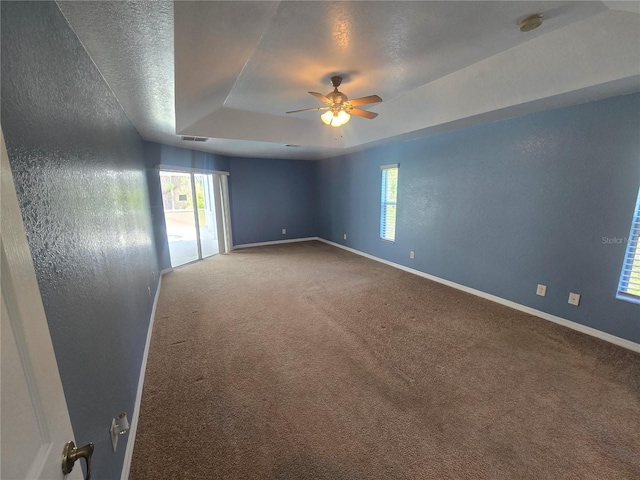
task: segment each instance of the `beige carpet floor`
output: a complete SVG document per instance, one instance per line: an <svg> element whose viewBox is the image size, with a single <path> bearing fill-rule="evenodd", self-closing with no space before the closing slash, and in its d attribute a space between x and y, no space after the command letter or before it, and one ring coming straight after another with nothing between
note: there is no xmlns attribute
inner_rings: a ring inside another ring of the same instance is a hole
<svg viewBox="0 0 640 480"><path fill-rule="evenodd" d="M130 479L640 479L640 355L537 318L427 280L319 242L306 242L240 250L184 267L164 276L153 331Z"/></svg>

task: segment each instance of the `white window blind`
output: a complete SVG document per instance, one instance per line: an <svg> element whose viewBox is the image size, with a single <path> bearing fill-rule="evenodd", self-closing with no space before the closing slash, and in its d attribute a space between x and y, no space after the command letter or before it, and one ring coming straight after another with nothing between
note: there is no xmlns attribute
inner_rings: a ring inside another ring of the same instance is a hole
<svg viewBox="0 0 640 480"><path fill-rule="evenodd" d="M631 227L630 233L626 240L627 244L626 254L624 260L619 284L617 297L622 299L640 303L640 244L639 240L640 234L640 190L639 192Z"/></svg>
<svg viewBox="0 0 640 480"><path fill-rule="evenodd" d="M381 167L382 172L381 193L381 206L380 229L380 238L389 241L395 241L396 216L397 208L398 169L398 163L391 165L386 165Z"/></svg>

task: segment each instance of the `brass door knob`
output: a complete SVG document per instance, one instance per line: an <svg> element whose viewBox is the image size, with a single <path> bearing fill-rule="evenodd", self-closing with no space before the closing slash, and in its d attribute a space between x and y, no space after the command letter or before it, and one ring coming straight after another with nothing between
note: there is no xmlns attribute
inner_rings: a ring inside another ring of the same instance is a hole
<svg viewBox="0 0 640 480"><path fill-rule="evenodd" d="M85 459L87 467L87 472L85 480L90 480L91 474L91 459L94 449L94 444L90 443L82 447L76 448L73 441L70 441L65 444L62 457L62 470L65 475L70 473L73 469L75 463L78 459L83 458Z"/></svg>

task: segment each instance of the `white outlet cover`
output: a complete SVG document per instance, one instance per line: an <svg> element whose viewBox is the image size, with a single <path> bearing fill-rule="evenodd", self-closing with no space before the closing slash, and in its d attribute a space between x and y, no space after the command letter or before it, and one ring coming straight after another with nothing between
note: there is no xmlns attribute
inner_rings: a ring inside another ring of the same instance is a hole
<svg viewBox="0 0 640 480"><path fill-rule="evenodd" d="M546 291L547 287L545 285L539 284L537 286L536 294L540 296L546 296Z"/></svg>
<svg viewBox="0 0 640 480"><path fill-rule="evenodd" d="M410 251L410 259L414 259L415 258L415 254L414 251Z"/></svg>
<svg viewBox="0 0 640 480"><path fill-rule="evenodd" d="M286 229L282 229L282 234L286 234Z"/></svg>
<svg viewBox="0 0 640 480"><path fill-rule="evenodd" d="M580 294L574 293L570 293L568 303L575 306L578 306L580 301Z"/></svg>
<svg viewBox="0 0 640 480"><path fill-rule="evenodd" d="M343 234L343 239L346 240L347 238L347 234L345 234L347 233Z"/></svg>

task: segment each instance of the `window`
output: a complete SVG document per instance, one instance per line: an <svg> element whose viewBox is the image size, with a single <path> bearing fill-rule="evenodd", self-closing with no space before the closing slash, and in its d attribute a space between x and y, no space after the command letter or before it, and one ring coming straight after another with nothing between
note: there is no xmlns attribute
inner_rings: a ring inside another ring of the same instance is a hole
<svg viewBox="0 0 640 480"><path fill-rule="evenodd" d="M640 190L639 192L629 236L626 238L627 248L624 260L619 284L617 298L640 303L640 243L639 239L640 235Z"/></svg>
<svg viewBox="0 0 640 480"><path fill-rule="evenodd" d="M381 166L382 173L381 204L380 231L380 238L389 241L395 241L396 213L398 175L398 164Z"/></svg>

